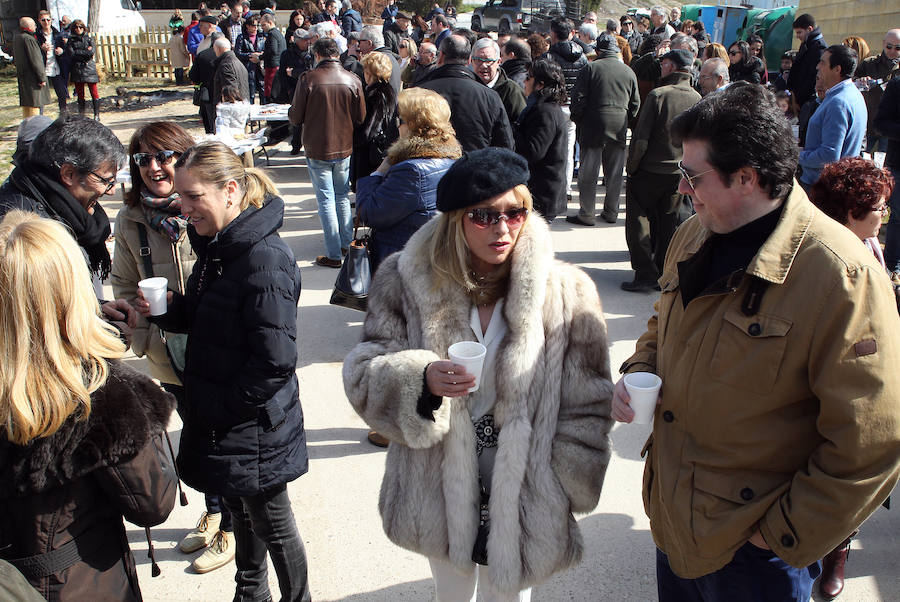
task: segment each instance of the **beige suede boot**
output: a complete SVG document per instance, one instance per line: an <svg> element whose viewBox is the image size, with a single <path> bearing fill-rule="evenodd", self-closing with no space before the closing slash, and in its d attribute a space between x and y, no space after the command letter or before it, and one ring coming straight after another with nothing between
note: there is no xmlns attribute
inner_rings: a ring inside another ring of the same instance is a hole
<svg viewBox="0 0 900 602"><path fill-rule="evenodd" d="M179 549L184 553L191 553L206 547L211 543L219 528L222 516L221 513L212 513L204 512L196 528L189 533L178 545Z"/></svg>

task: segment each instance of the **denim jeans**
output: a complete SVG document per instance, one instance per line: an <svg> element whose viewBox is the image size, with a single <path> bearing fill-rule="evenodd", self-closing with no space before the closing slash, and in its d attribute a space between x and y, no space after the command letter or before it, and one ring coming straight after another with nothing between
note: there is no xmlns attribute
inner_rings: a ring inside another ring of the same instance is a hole
<svg viewBox="0 0 900 602"><path fill-rule="evenodd" d="M695 579L680 578L672 571L667 556L657 548L657 577L659 602L806 602L810 599L813 583L822 570L818 562L801 569L790 566L771 551L759 548L748 542L736 551L733 560L719 570Z"/></svg>
<svg viewBox="0 0 900 602"><path fill-rule="evenodd" d="M349 198L350 184L350 157L341 159L325 160L308 159L308 169L318 204L318 211L324 235L327 258L341 261L341 248L348 248L352 237L352 217Z"/></svg>
<svg viewBox="0 0 900 602"><path fill-rule="evenodd" d="M224 502L231 511L235 535L236 591L233 602L261 602L272 599L268 584L267 565L267 553L271 558L278 580L282 602L311 601L307 578L307 561L304 547L296 526L285 484L281 485L251 497L225 497Z"/></svg>
<svg viewBox="0 0 900 602"><path fill-rule="evenodd" d="M886 242L884 250L884 254L885 260L888 270L893 271L900 270L900 167L891 167L890 170L895 180L895 185L891 196L889 200L890 212L889 220L885 227L885 237Z"/></svg>

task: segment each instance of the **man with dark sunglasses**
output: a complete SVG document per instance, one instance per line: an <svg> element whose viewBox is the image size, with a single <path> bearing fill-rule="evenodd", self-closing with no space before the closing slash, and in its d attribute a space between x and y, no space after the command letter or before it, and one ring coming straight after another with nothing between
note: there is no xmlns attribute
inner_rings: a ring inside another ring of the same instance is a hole
<svg viewBox="0 0 900 602"><path fill-rule="evenodd" d="M868 121L866 133L866 152L876 151L887 152L888 138L880 133L874 126L874 120L884 92L887 82L900 74L900 29L891 29L884 36L882 53L867 58L862 57L854 75L854 79L862 90L868 113Z"/></svg>
<svg viewBox="0 0 900 602"><path fill-rule="evenodd" d="M851 533L886 499L900 476L900 337L900 323L891 286L876 258L848 229L813 206L794 179L798 153L789 126L771 93L755 83L739 82L709 96L675 118L670 131L682 150L680 192L692 195L697 214L680 227L670 244L661 280L662 292L634 354L621 365L620 372L652 372L663 380L650 437L642 453L646 458L643 498L655 544L658 597L661 602L764 602L809 601L820 560ZM634 420L629 396L621 379L614 387L612 417L622 423Z"/></svg>

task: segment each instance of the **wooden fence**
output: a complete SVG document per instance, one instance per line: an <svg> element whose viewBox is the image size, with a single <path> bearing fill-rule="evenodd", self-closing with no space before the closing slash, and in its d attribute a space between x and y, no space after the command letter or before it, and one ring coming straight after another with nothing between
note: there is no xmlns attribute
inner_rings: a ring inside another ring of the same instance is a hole
<svg viewBox="0 0 900 602"><path fill-rule="evenodd" d="M168 50L171 36L170 29L165 26L155 26L137 34L123 35L97 36L95 40L95 60L104 67L106 75L110 77L123 77L127 79L134 77L151 77L169 79L174 79L174 71L169 61Z"/></svg>

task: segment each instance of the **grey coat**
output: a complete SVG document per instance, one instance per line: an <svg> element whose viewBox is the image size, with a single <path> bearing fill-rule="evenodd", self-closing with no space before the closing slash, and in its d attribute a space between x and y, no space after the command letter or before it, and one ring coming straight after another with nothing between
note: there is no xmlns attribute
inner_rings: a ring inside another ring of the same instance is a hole
<svg viewBox="0 0 900 602"><path fill-rule="evenodd" d="M25 107L41 107L51 101L43 60L44 55L34 35L26 32L19 32L13 40L13 52L17 75L19 96L19 105Z"/></svg>
<svg viewBox="0 0 900 602"><path fill-rule="evenodd" d="M640 98L635 73L613 55L608 57L600 57L579 72L573 91L573 97L571 103L571 120L577 124L577 139L583 147L601 147L609 140L615 140L624 146L626 142L628 123L636 117L640 106Z"/></svg>
<svg viewBox="0 0 900 602"><path fill-rule="evenodd" d="M512 593L541 582L579 562L584 544L572 513L588 513L597 505L609 458L610 401L612 396L606 328L595 285L581 270L554 260L547 226L534 215L524 225L511 258L510 285L502 313L509 329L498 352L496 401L492 412L500 431L490 499L491 530L487 545L490 577L501 592ZM413 235L402 252L390 256L380 267L371 292L362 340L345 359L343 371L345 391L352 405L369 425L390 439L379 505L385 531L393 543L427 556L450 561L463 573L472 573L471 558L478 525L478 468L474 428L467 409L467 397L444 399L431 422L416 412L426 364L446 357L449 344L475 338L470 326L471 301L459 285L435 283L426 248L441 218L435 218Z"/></svg>

